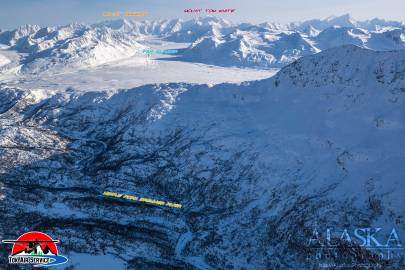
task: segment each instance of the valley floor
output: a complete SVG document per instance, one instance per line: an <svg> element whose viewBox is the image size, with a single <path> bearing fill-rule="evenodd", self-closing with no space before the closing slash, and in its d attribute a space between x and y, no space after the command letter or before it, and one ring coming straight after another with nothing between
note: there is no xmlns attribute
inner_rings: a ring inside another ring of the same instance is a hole
<svg viewBox="0 0 405 270"><path fill-rule="evenodd" d="M239 83L244 81L259 80L273 76L279 69L264 70L241 68L228 68L196 63L177 61L174 55L151 54L150 57L143 55L135 55L129 58L119 60L98 66L75 69L53 70L35 75L21 74L18 70L18 65L11 69L0 71L0 81L5 82L8 86L26 89L32 89L63 90L69 87L79 90L85 91L126 89L148 84L161 83L173 83L182 82L202 84ZM154 38L142 41L142 44L149 46L152 49L181 49L188 45L184 43L165 42ZM10 55L13 55L13 59L18 59L14 52L9 51L4 47L0 49L0 54L11 59Z"/></svg>

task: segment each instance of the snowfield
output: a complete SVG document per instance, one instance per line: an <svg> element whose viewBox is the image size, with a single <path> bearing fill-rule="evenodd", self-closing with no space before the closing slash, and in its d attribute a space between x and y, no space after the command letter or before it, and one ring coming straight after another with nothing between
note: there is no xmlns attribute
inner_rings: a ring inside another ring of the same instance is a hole
<svg viewBox="0 0 405 270"><path fill-rule="evenodd" d="M61 240L61 252L71 260L70 269L88 269L87 263L72 261L82 258L96 263L132 269L319 269L322 262L308 244L315 228L324 234L326 228L334 228L332 240L340 243L340 250L346 257L338 256L328 259L334 263L382 263L386 269L402 269L400 258L376 260L373 252L357 244L352 246L339 242L342 230L360 228L383 228L378 238L385 239L394 226L400 236L405 236L405 169L405 57L403 24L378 20L358 22L347 16L284 25L267 23L259 25L233 24L213 17L191 21L172 20L153 22L112 21L91 25L73 25L51 28L27 26L0 34L0 54L11 60L0 69L0 207L0 235L8 240L27 230L40 230ZM183 204L181 209L136 203L101 195L106 190ZM163 49L179 49L179 55L147 55L136 53L140 48ZM1 249L1 261L6 261L9 251Z"/></svg>
<svg viewBox="0 0 405 270"><path fill-rule="evenodd" d="M0 44L9 45L10 49L26 55L19 61L18 70L23 73L36 74L64 69L88 68L131 58L133 62L144 65L147 61L142 50L150 48L145 40L156 37L169 42L184 43L189 45L178 52L177 59L182 61L202 63L228 67L247 67L263 69L280 68L306 55L313 54L325 49L350 44L374 50L396 50L405 49L405 27L404 23L377 20L359 22L347 15L339 17L282 25L266 23L256 25L246 23L234 24L220 18L208 17L185 21L178 19L142 22L124 20L108 21L90 25L77 23L58 27L40 27L36 25L26 25L14 30L0 32Z"/></svg>

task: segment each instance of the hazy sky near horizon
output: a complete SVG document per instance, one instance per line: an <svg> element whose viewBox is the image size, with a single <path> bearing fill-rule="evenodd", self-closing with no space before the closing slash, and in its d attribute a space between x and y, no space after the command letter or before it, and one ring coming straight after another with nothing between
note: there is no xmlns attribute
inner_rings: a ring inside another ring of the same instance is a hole
<svg viewBox="0 0 405 270"><path fill-rule="evenodd" d="M92 23L109 19L116 19L121 18L141 20L149 20L165 18L193 18L198 15L182 12L186 8L212 8L216 9L225 8L232 8L236 9L235 13L218 16L234 22L247 22L258 23L266 21L283 23L318 18L322 19L334 15L342 15L348 13L358 20L372 19L376 17L384 19L405 21L405 0L276 0L168 0L0 0L0 29L12 29L24 24L52 25L61 25L76 22ZM105 17L101 14L107 11L144 11L149 14L144 17ZM199 15L204 16L205 12Z"/></svg>

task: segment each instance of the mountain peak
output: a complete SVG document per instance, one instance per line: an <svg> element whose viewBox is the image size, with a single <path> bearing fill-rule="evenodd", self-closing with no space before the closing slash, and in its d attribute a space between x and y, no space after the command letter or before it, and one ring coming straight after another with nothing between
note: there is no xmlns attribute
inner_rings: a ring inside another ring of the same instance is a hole
<svg viewBox="0 0 405 270"><path fill-rule="evenodd" d="M338 16L334 16L330 17L325 20L327 22L332 26L336 26L347 27L355 27L357 26L357 22L356 20L352 18L350 14L343 14L345 15Z"/></svg>
<svg viewBox="0 0 405 270"><path fill-rule="evenodd" d="M384 85L393 90L397 89L405 77L405 65L405 50L379 52L357 46L350 44L325 50L319 53L302 58L283 68L275 77L276 81L291 82L292 85L302 87L319 87L327 85L334 85L360 87L373 85L377 88ZM368 69L363 68L364 63L368 63Z"/></svg>

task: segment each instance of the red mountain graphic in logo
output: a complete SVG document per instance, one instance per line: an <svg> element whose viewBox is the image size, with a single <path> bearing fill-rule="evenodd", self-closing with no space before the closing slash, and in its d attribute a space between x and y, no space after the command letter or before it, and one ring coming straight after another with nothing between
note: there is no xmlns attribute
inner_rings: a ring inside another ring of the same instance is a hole
<svg viewBox="0 0 405 270"><path fill-rule="evenodd" d="M12 250L12 256L22 253L25 254L44 255L52 253L52 255L58 255L57 246L54 244L60 241L54 240L46 234L41 232L29 232L22 235L17 239L13 241L14 243Z"/></svg>

